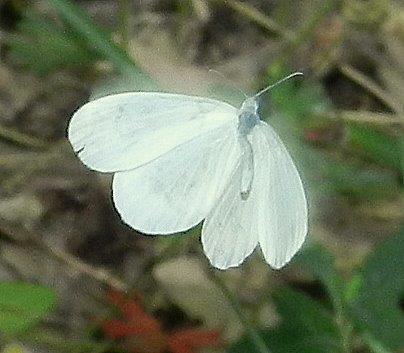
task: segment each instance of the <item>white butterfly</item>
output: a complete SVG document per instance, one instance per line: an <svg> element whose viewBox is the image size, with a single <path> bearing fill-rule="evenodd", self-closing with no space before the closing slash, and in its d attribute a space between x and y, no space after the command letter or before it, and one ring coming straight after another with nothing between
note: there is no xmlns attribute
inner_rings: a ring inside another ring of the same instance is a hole
<svg viewBox="0 0 404 353"><path fill-rule="evenodd" d="M113 201L124 222L140 232L148 234L170 234L188 230L204 220L201 237L204 251L213 266L220 269L238 266L259 245L268 264L275 268L280 268L286 264L302 245L307 232L307 204L301 180L292 160L279 137L269 125L260 120L257 112L259 96L275 85L271 85L253 97L245 99L240 109L223 102L206 98L175 94L142 92L124 93L107 96L87 103L74 114L69 124L68 137L80 160L90 168L102 172L113 172ZM299 73L294 73L278 83Z"/></svg>

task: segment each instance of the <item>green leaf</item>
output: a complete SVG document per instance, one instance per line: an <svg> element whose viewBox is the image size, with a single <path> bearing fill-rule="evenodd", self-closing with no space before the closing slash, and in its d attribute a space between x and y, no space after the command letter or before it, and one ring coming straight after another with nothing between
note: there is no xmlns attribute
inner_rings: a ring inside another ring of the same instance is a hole
<svg viewBox="0 0 404 353"><path fill-rule="evenodd" d="M371 335L367 332L364 332L361 336L363 340L367 345L371 351L373 353L391 353L391 351L384 346Z"/></svg>
<svg viewBox="0 0 404 353"><path fill-rule="evenodd" d="M129 75L137 77L143 82L147 82L149 88L153 88L156 86L149 76L143 73L125 51L114 43L112 41L108 34L103 31L102 29L95 25L85 12L72 2L67 0L47 0L50 6L54 8L62 19L72 28L81 35L82 39L86 42L87 46L97 53L103 58L111 62L119 72L121 74L126 77Z"/></svg>
<svg viewBox="0 0 404 353"><path fill-rule="evenodd" d="M345 302L350 303L357 299L361 289L363 280L361 276L357 274L356 274L349 280L345 287L344 295L345 297Z"/></svg>
<svg viewBox="0 0 404 353"><path fill-rule="evenodd" d="M288 289L283 289L275 294L274 299L277 309L281 317L281 324L275 329L262 331L261 335L272 353L322 353L326 352L331 353L342 353L341 337L331 315L321 305L310 298L298 292ZM229 353L257 352L251 342L248 338L243 338L228 349Z"/></svg>
<svg viewBox="0 0 404 353"><path fill-rule="evenodd" d="M324 284L333 303L334 309L338 311L342 311L344 306L344 285L342 279L334 268L334 258L325 248L318 244L314 244L309 246L304 247L300 253L295 257L294 261L299 265L310 272Z"/></svg>
<svg viewBox="0 0 404 353"><path fill-rule="evenodd" d="M3 347L1 348L3 348L1 352L4 353L23 353L25 352L24 347L20 344L14 343L10 343Z"/></svg>
<svg viewBox="0 0 404 353"><path fill-rule="evenodd" d="M340 193L355 197L373 199L383 197L390 197L397 194L399 188L396 175L388 171L380 170L376 170L361 166L354 163L346 162L335 160L336 161L329 160L327 163L324 175L330 183L329 188Z"/></svg>
<svg viewBox="0 0 404 353"><path fill-rule="evenodd" d="M27 329L39 321L51 310L55 303L56 299L55 294L49 289L41 286L24 283L14 282L0 282L0 332L7 334L15 334Z"/></svg>
<svg viewBox="0 0 404 353"><path fill-rule="evenodd" d="M402 310L399 305L404 292L404 228L400 233L392 237L377 247L373 253L368 258L360 272L362 285L358 297L353 303L353 313L360 328L368 332L377 340L382 344L391 349L404 348L404 315Z"/></svg>
<svg viewBox="0 0 404 353"><path fill-rule="evenodd" d="M374 170L354 162L335 158L308 146L301 145L299 149L296 149L295 160L300 161L303 167L303 175L312 182L314 187L321 188L323 192L332 192L346 194L352 197L373 199L383 197L388 197L395 196L399 190L399 186L397 180L397 176L394 172L387 170ZM316 168L312 168L315 164Z"/></svg>
<svg viewBox="0 0 404 353"><path fill-rule="evenodd" d="M44 75L59 68L85 67L93 62L97 59L97 55L93 52L89 51L77 37L72 32L65 29L53 22L33 12L28 12L18 24L18 34L9 38L10 53L12 58L16 59L29 69L40 75Z"/></svg>
<svg viewBox="0 0 404 353"><path fill-rule="evenodd" d="M369 158L378 164L400 170L401 168L401 161L400 159L401 153L399 140L388 136L370 127L361 124L349 123L347 126L347 141L354 149L356 151Z"/></svg>

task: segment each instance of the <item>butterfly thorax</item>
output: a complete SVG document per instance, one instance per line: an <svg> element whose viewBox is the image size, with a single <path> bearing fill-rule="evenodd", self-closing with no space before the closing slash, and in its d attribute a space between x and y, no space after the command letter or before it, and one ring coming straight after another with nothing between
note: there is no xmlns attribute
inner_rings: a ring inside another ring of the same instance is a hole
<svg viewBox="0 0 404 353"><path fill-rule="evenodd" d="M243 137L247 136L256 125L257 125L260 120L257 110L258 110L258 101L254 98L247 98L244 102L240 110L238 118L238 131L240 136Z"/></svg>

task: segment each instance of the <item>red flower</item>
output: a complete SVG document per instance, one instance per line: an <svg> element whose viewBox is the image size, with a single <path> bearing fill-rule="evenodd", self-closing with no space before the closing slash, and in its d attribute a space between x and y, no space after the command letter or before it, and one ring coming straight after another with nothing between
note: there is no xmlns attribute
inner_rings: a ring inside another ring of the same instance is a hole
<svg viewBox="0 0 404 353"><path fill-rule="evenodd" d="M166 332L162 327L159 321L144 311L144 309L138 304L139 298L129 299L119 292L111 291L107 294L107 299L121 311L123 320L105 320L102 324L102 330L106 337L114 340L125 339L130 351L134 353L161 353L165 352L178 353L194 353L194 349L208 347L216 347L220 345L219 335L218 331L212 330L186 329L170 332Z"/></svg>

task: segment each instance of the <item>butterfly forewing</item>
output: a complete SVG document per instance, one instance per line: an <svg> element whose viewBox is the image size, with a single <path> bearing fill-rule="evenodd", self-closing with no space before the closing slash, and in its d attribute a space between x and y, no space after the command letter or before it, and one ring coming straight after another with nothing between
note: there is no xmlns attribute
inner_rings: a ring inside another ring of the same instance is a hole
<svg viewBox="0 0 404 353"><path fill-rule="evenodd" d="M85 165L93 169L103 172L113 172L133 169L146 163L178 146L222 125L237 118L237 109L223 102L204 98L181 95L158 93L135 92L107 96L87 103L75 113L69 124L68 136L74 150Z"/></svg>
<svg viewBox="0 0 404 353"><path fill-rule="evenodd" d="M288 262L301 246L307 233L307 204L301 180L297 170L290 156L279 137L271 127L262 121L255 129L253 146L254 150L256 175L252 186L260 191L260 196L257 205L259 228L259 242L266 261L274 268L281 268Z"/></svg>

